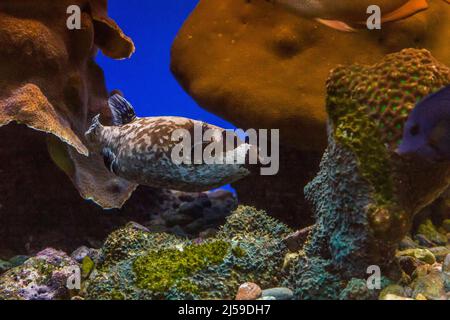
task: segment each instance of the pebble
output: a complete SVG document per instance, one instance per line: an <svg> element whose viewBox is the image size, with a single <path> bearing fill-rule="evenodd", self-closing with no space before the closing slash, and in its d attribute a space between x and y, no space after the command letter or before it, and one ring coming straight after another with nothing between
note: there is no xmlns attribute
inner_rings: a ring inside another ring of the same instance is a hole
<svg viewBox="0 0 450 320"><path fill-rule="evenodd" d="M208 228L200 233L199 236L200 238L205 239L211 238L217 235L218 231L217 229L212 228Z"/></svg>
<svg viewBox="0 0 450 320"><path fill-rule="evenodd" d="M446 257L450 254L450 248L441 246L440 247L436 247L428 249L434 254L434 255L437 261L439 262L443 262Z"/></svg>
<svg viewBox="0 0 450 320"><path fill-rule="evenodd" d="M16 267L17 267L23 264L30 258L29 256L21 255L17 255L10 259L9 262L12 266L13 268Z"/></svg>
<svg viewBox="0 0 450 320"><path fill-rule="evenodd" d="M187 225L195 220L196 219L189 215L176 213L177 214L172 214L162 215L165 220L168 227L179 226L183 226Z"/></svg>
<svg viewBox="0 0 450 320"><path fill-rule="evenodd" d="M397 260L401 268L407 275L411 276L418 267L424 263L414 257L408 256L401 256L397 258Z"/></svg>
<svg viewBox="0 0 450 320"><path fill-rule="evenodd" d="M446 273L450 273L450 254L448 254L444 260L442 267L442 271Z"/></svg>
<svg viewBox="0 0 450 320"><path fill-rule="evenodd" d="M186 202L181 204L178 210L179 215L180 214L189 216L195 219L197 219L203 217L203 207L200 203L194 202ZM210 201L209 203L209 207L211 205Z"/></svg>
<svg viewBox="0 0 450 320"><path fill-rule="evenodd" d="M283 241L287 247L290 252L297 252L302 249L302 248L313 228L313 226L311 226L295 232L287 236Z"/></svg>
<svg viewBox="0 0 450 320"><path fill-rule="evenodd" d="M272 296L264 296L262 297L256 300L274 301L278 299Z"/></svg>
<svg viewBox="0 0 450 320"><path fill-rule="evenodd" d="M0 274L3 273L12 268L12 266L10 262L8 261L0 260Z"/></svg>
<svg viewBox="0 0 450 320"><path fill-rule="evenodd" d="M90 250L89 248L85 246L82 246L77 249L71 254L71 258L78 262L78 263L82 263L82 262L85 257L89 256L90 252Z"/></svg>
<svg viewBox="0 0 450 320"><path fill-rule="evenodd" d="M249 282L243 284L239 287L238 292L236 296L236 300L241 300L239 301L246 300L256 300L261 297L262 293L261 289L258 285L254 283Z"/></svg>
<svg viewBox="0 0 450 320"><path fill-rule="evenodd" d="M277 300L291 300L295 297L293 291L288 288L278 287L280 288L275 288L263 290L262 293L262 297L274 297L276 301Z"/></svg>
<svg viewBox="0 0 450 320"><path fill-rule="evenodd" d="M382 300L393 300L391 301L398 300L404 300L406 301L415 300L410 298L394 295L395 294L386 294L388 295L384 296Z"/></svg>
<svg viewBox="0 0 450 320"><path fill-rule="evenodd" d="M450 233L450 219L445 219L447 220L444 220L442 224L442 228L448 233Z"/></svg>
<svg viewBox="0 0 450 320"><path fill-rule="evenodd" d="M424 296L427 300L441 300L446 294L445 289L444 280L441 273L433 271L427 275L422 277L417 278L412 284L413 294L412 296L415 297L420 294Z"/></svg>
<svg viewBox="0 0 450 320"><path fill-rule="evenodd" d="M429 240L425 235L421 234L417 234L415 237L415 239L420 246L430 248L435 246L436 244Z"/></svg>
<svg viewBox="0 0 450 320"><path fill-rule="evenodd" d="M421 300L423 301L428 300L424 295L420 294L418 294L415 298L415 300Z"/></svg>
<svg viewBox="0 0 450 320"><path fill-rule="evenodd" d="M405 296L406 294L404 287L401 286L397 284L392 284L383 289L380 294L379 297L380 300L390 300L385 298L390 295L397 296Z"/></svg>
<svg viewBox="0 0 450 320"><path fill-rule="evenodd" d="M408 250L404 250L397 253L397 257L406 256L410 256L415 258L428 264L433 264L437 261L435 257L431 251L427 249L406 249Z"/></svg>
<svg viewBox="0 0 450 320"><path fill-rule="evenodd" d="M399 246L399 250L401 250L414 249L418 247L417 243L413 241L410 237L406 237L400 242Z"/></svg>
<svg viewBox="0 0 450 320"><path fill-rule="evenodd" d="M148 232L150 232L150 230L146 227L136 222L130 221L126 226L127 228L139 231Z"/></svg>

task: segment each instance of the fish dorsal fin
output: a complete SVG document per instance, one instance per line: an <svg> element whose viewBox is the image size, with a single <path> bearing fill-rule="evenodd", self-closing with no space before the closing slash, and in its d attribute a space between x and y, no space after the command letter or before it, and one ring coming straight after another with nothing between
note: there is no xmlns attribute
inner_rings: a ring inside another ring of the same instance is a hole
<svg viewBox="0 0 450 320"><path fill-rule="evenodd" d="M346 23L342 21L336 20L330 20L318 18L315 20L326 26L339 31L348 32L356 32L356 30Z"/></svg>
<svg viewBox="0 0 450 320"><path fill-rule="evenodd" d="M427 9L428 5L427 0L409 0L409 1L399 8L385 15L383 15L382 20L383 23L388 22L390 22L407 18L419 12ZM446 2L450 1L450 0L445 0Z"/></svg>
<svg viewBox="0 0 450 320"><path fill-rule="evenodd" d="M121 126L132 122L137 118L133 106L124 98L120 94L115 94L109 98L109 107L111 111L113 118L113 126Z"/></svg>

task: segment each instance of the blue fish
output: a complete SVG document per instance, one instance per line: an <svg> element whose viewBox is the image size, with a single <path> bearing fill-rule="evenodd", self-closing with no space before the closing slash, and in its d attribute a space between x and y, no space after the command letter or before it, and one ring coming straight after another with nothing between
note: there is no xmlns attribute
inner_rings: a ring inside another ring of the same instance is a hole
<svg viewBox="0 0 450 320"><path fill-rule="evenodd" d="M417 156L428 160L432 162L443 162L450 161L450 85L433 94L428 96L419 103L417 105L411 113L405 125L402 142L397 151L398 154L408 156Z"/></svg>

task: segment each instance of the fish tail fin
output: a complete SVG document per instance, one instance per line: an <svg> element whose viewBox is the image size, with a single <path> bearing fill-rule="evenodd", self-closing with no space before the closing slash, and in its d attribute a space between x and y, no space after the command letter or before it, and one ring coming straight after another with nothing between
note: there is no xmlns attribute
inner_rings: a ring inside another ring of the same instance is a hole
<svg viewBox="0 0 450 320"><path fill-rule="evenodd" d="M382 17L382 21L383 23L396 21L399 20L407 18L421 11L428 9L429 6L427 0L409 0L409 1L399 8ZM448 3L448 0L444 0L447 1Z"/></svg>
<svg viewBox="0 0 450 320"><path fill-rule="evenodd" d="M133 106L124 98L119 94L113 94L109 99L109 107L111 111L113 118L113 126L121 126L129 123L136 119L136 115Z"/></svg>
<svg viewBox="0 0 450 320"><path fill-rule="evenodd" d="M350 25L345 22L336 20L330 20L318 18L316 18L316 21L328 27L339 31L346 32L356 32L356 29L352 28Z"/></svg>

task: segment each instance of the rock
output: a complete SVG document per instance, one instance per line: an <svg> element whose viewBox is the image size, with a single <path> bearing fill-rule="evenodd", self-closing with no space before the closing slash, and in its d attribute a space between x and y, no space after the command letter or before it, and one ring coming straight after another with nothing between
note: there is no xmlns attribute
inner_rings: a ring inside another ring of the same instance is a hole
<svg viewBox="0 0 450 320"><path fill-rule="evenodd" d="M408 236L407 236L400 242L399 246L399 250L414 249L418 247L417 243Z"/></svg>
<svg viewBox="0 0 450 320"><path fill-rule="evenodd" d="M425 235L421 234L418 234L414 236L415 239L419 245L419 246L429 248L436 246L436 243L435 243L428 239Z"/></svg>
<svg viewBox="0 0 450 320"><path fill-rule="evenodd" d="M171 234L162 234L150 233L123 228L114 232L106 239L105 244L101 249L102 256L99 260L103 262L85 282L85 298L91 300L125 299L130 300L206 300L215 299L228 300L235 299L239 285L258 278L258 285L265 288L282 287L287 275L282 270L283 260L288 251L281 240L293 231L261 211L248 207L241 206L227 218L227 221L216 236L207 240L199 239L192 240L179 238ZM254 298L259 298L261 292Z"/></svg>
<svg viewBox="0 0 450 320"><path fill-rule="evenodd" d="M432 219L427 219L418 227L417 232L418 234L422 234L423 235L429 240L434 243L438 245L446 245L447 243L447 239L445 235L440 233L436 228L431 220Z"/></svg>
<svg viewBox="0 0 450 320"><path fill-rule="evenodd" d="M82 262L84 258L90 254L90 250L88 247L84 246L77 248L71 255L71 258L80 263Z"/></svg>
<svg viewBox="0 0 450 320"><path fill-rule="evenodd" d="M434 255L436 259L436 261L441 263L444 262L445 258L450 254L450 248L448 247L432 247L434 248L429 248L430 252L432 252Z"/></svg>
<svg viewBox="0 0 450 320"><path fill-rule="evenodd" d="M367 284L367 280L365 279L352 278L347 284L345 288L341 292L339 296L339 300L371 300L376 299L377 295L377 291L369 289Z"/></svg>
<svg viewBox="0 0 450 320"><path fill-rule="evenodd" d="M415 298L415 300L419 300L423 301L428 300L424 295L420 294L418 294Z"/></svg>
<svg viewBox="0 0 450 320"><path fill-rule="evenodd" d="M293 291L288 288L278 287L280 288L275 288L263 290L262 293L262 298L267 297L272 297L276 299L274 300L291 300L295 297Z"/></svg>
<svg viewBox="0 0 450 320"><path fill-rule="evenodd" d="M235 198L232 192L225 190L221 189L216 191L208 192L207 194L210 200L215 201L222 201Z"/></svg>
<svg viewBox="0 0 450 320"><path fill-rule="evenodd" d="M264 296L262 297L257 299L257 300L268 301L274 301L278 299L272 296Z"/></svg>
<svg viewBox="0 0 450 320"><path fill-rule="evenodd" d="M448 254L444 260L442 267L442 271L446 273L450 273L450 253L449 256Z"/></svg>
<svg viewBox="0 0 450 320"><path fill-rule="evenodd" d="M204 219L198 219L187 225L183 228L186 233L191 234L198 234L203 230L205 229L205 223Z"/></svg>
<svg viewBox="0 0 450 320"><path fill-rule="evenodd" d="M5 272L13 267L11 263L9 261L5 261L0 259L0 274L4 273Z"/></svg>
<svg viewBox="0 0 450 320"><path fill-rule="evenodd" d="M16 267L21 265L26 262L25 261L29 259L29 257L24 255L17 255L10 259L9 262L11 263L12 267Z"/></svg>
<svg viewBox="0 0 450 320"><path fill-rule="evenodd" d="M178 194L178 197L180 201L185 202L192 202L196 199L195 198L193 194L185 193L180 192L180 194Z"/></svg>
<svg viewBox="0 0 450 320"><path fill-rule="evenodd" d="M68 279L73 275L74 269L79 266L75 260L69 257L66 253L49 248L42 251L35 256L29 259L22 265L12 269L0 276L0 299L38 300L70 299L70 292L67 287Z"/></svg>
<svg viewBox="0 0 450 320"><path fill-rule="evenodd" d="M429 300L441 300L446 294L444 287L444 280L442 276L439 272L432 272L422 277L419 277L413 282L412 286L413 292L412 296L415 297L420 294L425 297Z"/></svg>
<svg viewBox="0 0 450 320"><path fill-rule="evenodd" d="M180 226L184 226L194 221L194 217L185 214L181 214L175 213L177 214L172 214L162 215L165 220L168 227Z"/></svg>
<svg viewBox="0 0 450 320"><path fill-rule="evenodd" d="M214 237L218 232L218 230L213 228L209 228L204 231L200 232L199 237L203 239L206 239Z"/></svg>
<svg viewBox="0 0 450 320"><path fill-rule="evenodd" d="M235 299L238 300L256 300L261 297L262 293L261 289L258 285L254 283L249 282L243 284L239 287L238 292Z"/></svg>
<svg viewBox="0 0 450 320"><path fill-rule="evenodd" d="M444 220L442 224L442 228L448 233L450 233L450 219L445 219L447 220Z"/></svg>
<svg viewBox="0 0 450 320"><path fill-rule="evenodd" d="M423 277L429 274L432 270L433 269L431 265L427 264L423 264L423 265L418 266L416 270L413 272L412 277L413 279L417 279L418 278Z"/></svg>
<svg viewBox="0 0 450 320"><path fill-rule="evenodd" d="M380 300L389 300L393 301L400 300L406 300L404 301L415 300L410 298L405 297L392 294L388 294L382 299Z"/></svg>
<svg viewBox="0 0 450 320"><path fill-rule="evenodd" d="M128 228L142 231L146 232L150 232L150 230L146 227L136 222L131 221L125 226Z"/></svg>
<svg viewBox="0 0 450 320"><path fill-rule="evenodd" d="M178 237L184 238L188 238L189 236L184 230L182 227L177 225L178 226L175 226L169 230L172 234Z"/></svg>
<svg viewBox="0 0 450 320"><path fill-rule="evenodd" d="M85 256L82 261L81 268L81 274L84 279L87 279L91 273L94 269L95 265L94 261L88 256Z"/></svg>
<svg viewBox="0 0 450 320"><path fill-rule="evenodd" d="M406 256L414 257L415 258L426 263L431 265L435 263L436 259L432 252L431 252L427 249L408 249L396 253L397 257Z"/></svg>
<svg viewBox="0 0 450 320"><path fill-rule="evenodd" d="M401 256L396 258L402 270L409 276L411 276L417 268L425 263L411 256Z"/></svg>
<svg viewBox="0 0 450 320"><path fill-rule="evenodd" d="M310 226L301 230L295 232L295 233L291 234L283 240L286 245L290 251L295 253L302 249L302 248L314 226Z"/></svg>
<svg viewBox="0 0 450 320"><path fill-rule="evenodd" d="M178 209L178 213L182 215L186 215L192 217L193 219L197 219L203 217L203 206L196 201L194 202L188 202L182 203ZM212 203L208 200L210 205Z"/></svg>
<svg viewBox="0 0 450 320"><path fill-rule="evenodd" d="M99 258L100 253L98 249L89 248L85 246L82 246L74 251L71 255L71 258L81 264L86 257L89 257L92 261L97 262Z"/></svg>
<svg viewBox="0 0 450 320"><path fill-rule="evenodd" d="M391 300L386 297L390 295L402 297L407 296L406 292L404 287L401 286L396 284L392 284L383 289L380 294L379 297L380 300Z"/></svg>

